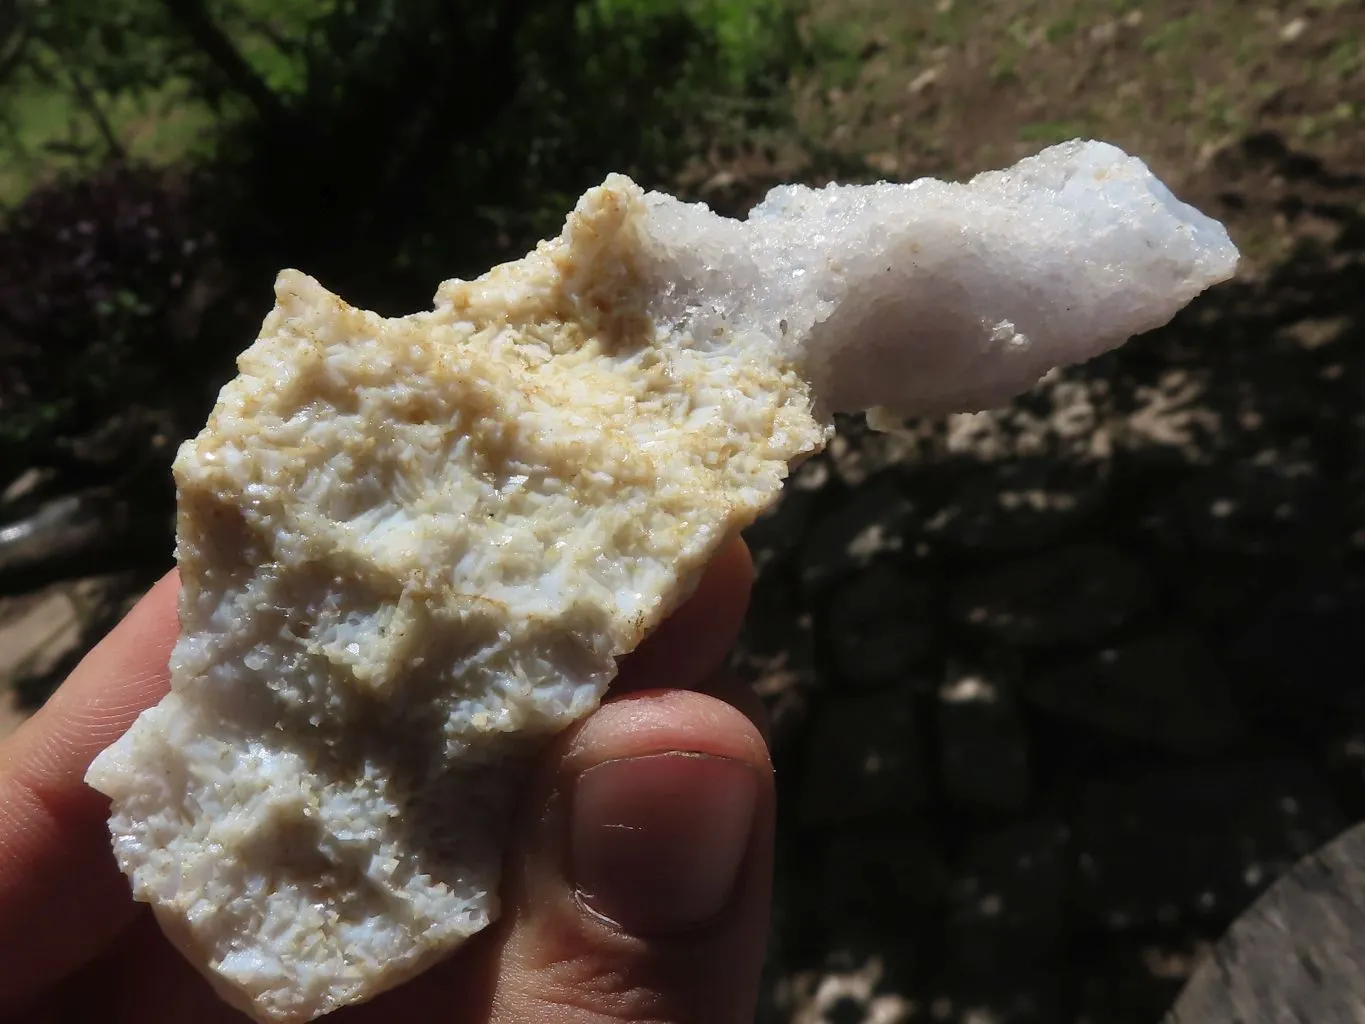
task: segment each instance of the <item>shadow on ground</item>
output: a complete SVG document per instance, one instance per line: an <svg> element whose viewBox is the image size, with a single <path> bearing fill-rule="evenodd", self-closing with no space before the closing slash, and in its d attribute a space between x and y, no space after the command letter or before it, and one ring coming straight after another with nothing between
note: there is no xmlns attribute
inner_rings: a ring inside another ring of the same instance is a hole
<svg viewBox="0 0 1365 1024"><path fill-rule="evenodd" d="M1210 941L1296 860L1365 816L1365 561L1365 288L1365 178L1338 172L1264 134L1222 153L1214 170L1220 195L1211 206L1235 228L1245 218L1278 223L1301 240L1294 256L1265 276L1216 288L1170 325L1086 367L1056 375L1006 411L913 425L902 438L871 436L851 422L828 454L802 468L780 508L749 532L762 571L739 663L773 709L783 807L779 899L765 1021L1090 1021L1120 1024L1157 1021Z"/></svg>

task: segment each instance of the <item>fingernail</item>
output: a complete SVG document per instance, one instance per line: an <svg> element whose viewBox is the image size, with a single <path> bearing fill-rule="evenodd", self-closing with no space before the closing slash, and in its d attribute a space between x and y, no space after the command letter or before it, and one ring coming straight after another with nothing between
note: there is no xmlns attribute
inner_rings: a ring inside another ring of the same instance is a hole
<svg viewBox="0 0 1365 1024"><path fill-rule="evenodd" d="M665 753L603 762L583 772L575 783L570 832L572 877L580 900L590 909L635 935L658 935L696 928L716 918L729 905L749 845L759 790L758 772L745 762L709 755Z"/></svg>

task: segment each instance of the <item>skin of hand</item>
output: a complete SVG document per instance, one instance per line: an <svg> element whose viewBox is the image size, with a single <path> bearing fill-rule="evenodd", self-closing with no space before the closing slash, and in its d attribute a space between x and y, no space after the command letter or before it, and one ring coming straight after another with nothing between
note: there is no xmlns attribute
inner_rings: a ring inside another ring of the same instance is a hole
<svg viewBox="0 0 1365 1024"><path fill-rule="evenodd" d="M713 562L692 598L622 664L620 680L602 707L549 744L526 790L505 866L501 917L442 964L373 1000L326 1017L327 1021L479 1024L737 1024L753 1020L770 904L774 803L773 779L759 704L752 692L719 670L743 618L753 573L748 551L737 540ZM90 761L168 690L167 660L177 634L177 576L163 578L82 662L41 710L0 746L0 1020L8 1024L54 1024L97 1020L105 1024L213 1024L246 1021L213 994L208 984L163 938L147 907L134 903L109 847L106 800L81 781Z"/></svg>

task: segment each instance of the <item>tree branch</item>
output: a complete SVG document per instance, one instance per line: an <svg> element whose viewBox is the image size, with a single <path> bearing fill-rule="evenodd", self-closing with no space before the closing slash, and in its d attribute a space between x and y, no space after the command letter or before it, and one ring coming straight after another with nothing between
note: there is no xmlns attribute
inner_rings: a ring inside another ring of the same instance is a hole
<svg viewBox="0 0 1365 1024"><path fill-rule="evenodd" d="M0 47L0 86L4 83L23 61L31 35L26 25L20 25L7 32L3 43Z"/></svg>
<svg viewBox="0 0 1365 1024"><path fill-rule="evenodd" d="M267 121L277 122L284 119L286 111L279 98L256 72L223 30L213 19L202 0L164 0L166 9L200 50L214 65L232 88L245 97Z"/></svg>
<svg viewBox="0 0 1365 1024"><path fill-rule="evenodd" d="M85 83L67 58L63 56L63 68L80 104L92 119L101 137L112 154L122 161L126 156L126 151L99 103L98 99L94 93Z"/></svg>
<svg viewBox="0 0 1365 1024"><path fill-rule="evenodd" d="M276 30L266 19L244 16L244 23L250 30L259 34L271 43L282 54L288 56L296 54L300 48L299 40L288 37Z"/></svg>

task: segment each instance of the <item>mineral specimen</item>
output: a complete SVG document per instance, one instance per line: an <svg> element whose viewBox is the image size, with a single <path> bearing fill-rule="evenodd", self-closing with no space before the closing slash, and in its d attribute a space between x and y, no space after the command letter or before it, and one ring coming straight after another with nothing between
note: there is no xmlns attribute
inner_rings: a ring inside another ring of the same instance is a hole
<svg viewBox="0 0 1365 1024"><path fill-rule="evenodd" d="M544 739L593 709L625 655L688 594L712 553L776 499L789 466L825 444L834 411L870 410L875 422L1001 403L1055 365L1083 360L1165 321L1203 289L1233 273L1238 254L1220 225L1178 201L1136 160L1105 144L1072 142L971 182L777 188L741 222L612 177L583 196L558 238L476 280L443 283L432 310L391 320L351 307L298 271L280 274L274 308L203 429L176 458L182 636L171 657L172 692L92 764L87 781L112 799L113 848L137 899L151 903L166 932L231 1002L260 1021L303 1021L379 993L447 954L496 915L502 833L521 765Z"/></svg>

